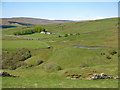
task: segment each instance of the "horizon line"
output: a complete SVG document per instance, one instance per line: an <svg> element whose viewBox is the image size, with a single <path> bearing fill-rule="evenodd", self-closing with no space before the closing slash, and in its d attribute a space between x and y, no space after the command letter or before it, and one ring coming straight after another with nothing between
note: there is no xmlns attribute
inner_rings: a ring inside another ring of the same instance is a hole
<svg viewBox="0 0 120 90"><path fill-rule="evenodd" d="M53 20L64 20L75 21L79 21L92 20L98 20L102 19L115 18L119 18L119 16L109 17L98 17L91 19L51 19L45 18L33 17L26 17L28 16L19 17L15 16L17 17L0 17L0 18L4 19L2 18L29 18L40 19Z"/></svg>

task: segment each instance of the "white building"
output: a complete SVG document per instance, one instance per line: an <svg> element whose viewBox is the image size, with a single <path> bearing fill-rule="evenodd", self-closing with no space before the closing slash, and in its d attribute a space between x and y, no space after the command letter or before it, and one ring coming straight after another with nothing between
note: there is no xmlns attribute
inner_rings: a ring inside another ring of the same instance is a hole
<svg viewBox="0 0 120 90"><path fill-rule="evenodd" d="M43 31L39 33L44 34L46 33Z"/></svg>
<svg viewBox="0 0 120 90"><path fill-rule="evenodd" d="M54 34L56 33L48 32L41 31L40 33L43 34Z"/></svg>
<svg viewBox="0 0 120 90"><path fill-rule="evenodd" d="M53 34L51 32L47 32L44 34Z"/></svg>

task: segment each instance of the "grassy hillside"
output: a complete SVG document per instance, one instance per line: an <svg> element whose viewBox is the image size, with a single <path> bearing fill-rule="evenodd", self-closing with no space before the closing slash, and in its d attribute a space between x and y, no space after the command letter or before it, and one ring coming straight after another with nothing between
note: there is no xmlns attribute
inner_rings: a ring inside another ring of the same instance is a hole
<svg viewBox="0 0 120 90"><path fill-rule="evenodd" d="M50 24L57 23L63 23L68 22L72 22L74 21L66 20L51 20L45 19L33 18L29 18L25 17L27 18L23 17L19 17L17 18L4 18L0 19L2 20L2 25L11 25L15 26L13 25L18 26L23 26L36 25Z"/></svg>
<svg viewBox="0 0 120 90"><path fill-rule="evenodd" d="M37 41L33 40L35 41L27 40L5 40L2 42L3 48L26 48L30 49L41 48L46 48L49 46L45 43L40 41ZM35 45L32 45L33 44Z"/></svg>
<svg viewBox="0 0 120 90"><path fill-rule="evenodd" d="M16 48L27 48L31 50L32 57L24 61L25 65L24 65L20 67L15 70L11 70L5 69L4 70L14 75L21 76L18 78L3 78L3 87L33 87L35 88L40 87L61 88L59 87L66 88L101 88L113 88L118 87L117 84L118 80L111 80L111 79L91 81L86 80L84 79L88 77L88 73L105 73L108 75L114 76L118 76L118 29L117 31L118 25L117 26L118 20L119 19L115 18L108 18L110 19L98 20L94 21L76 22L63 23L55 24L43 25L44 29L45 28L49 31L55 33L55 35L50 35L37 33L26 35L22 35L17 37L12 35L13 32L19 30L23 30L23 28L22 27L3 29L3 50L5 49L4 48L10 52L12 52L13 51L9 49ZM70 79L66 79L67 74L81 74L83 79L76 79L74 80ZM101 49L92 49L78 48L74 48L74 46L98 47L105 47ZM33 38L33 40L20 40L20 38L24 39L29 38ZM19 82L27 82L30 84L24 84ZM40 49L41 48L48 47L49 46L52 48ZM15 81L12 83L8 83L13 80ZM44 84L41 83L41 80L43 80ZM38 40L34 40L35 38L39 38ZM116 54L112 54L113 52L117 52ZM42 59L43 63L39 63ZM33 26L29 27L32 28ZM67 34L67 36L64 35ZM13 39L16 38L16 40Z"/></svg>
<svg viewBox="0 0 120 90"><path fill-rule="evenodd" d="M3 87L5 86L7 88L13 87L14 88L46 88L44 87L49 88L89 88L87 87L92 88L105 88L109 87L114 88L118 87L117 83L119 82L115 80L108 80L110 81L106 80L98 80L94 81L84 80L78 80L62 79L46 79L38 78L40 79L36 78L24 78L26 79L22 78L15 78L17 79L11 78L3 78L4 81L3 86ZM16 81L16 85L15 83ZM86 84L87 82L87 86ZM13 85L14 83L14 87Z"/></svg>

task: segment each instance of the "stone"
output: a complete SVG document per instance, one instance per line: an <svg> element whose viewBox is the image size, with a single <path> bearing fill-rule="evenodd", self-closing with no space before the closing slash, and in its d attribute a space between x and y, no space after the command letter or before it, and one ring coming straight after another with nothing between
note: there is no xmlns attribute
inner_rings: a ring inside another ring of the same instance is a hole
<svg viewBox="0 0 120 90"><path fill-rule="evenodd" d="M98 77L94 76L90 78L93 80L96 80L97 78Z"/></svg>
<svg viewBox="0 0 120 90"><path fill-rule="evenodd" d="M5 72L0 72L0 76L5 77L17 77L19 76L10 75L9 73Z"/></svg>
<svg viewBox="0 0 120 90"><path fill-rule="evenodd" d="M111 76L106 77L109 79L113 79L113 77Z"/></svg>
<svg viewBox="0 0 120 90"><path fill-rule="evenodd" d="M120 77L114 77L114 79L120 79Z"/></svg>
<svg viewBox="0 0 120 90"><path fill-rule="evenodd" d="M70 79L70 77L65 77L68 79Z"/></svg>
<svg viewBox="0 0 120 90"><path fill-rule="evenodd" d="M90 77L86 79L90 80L94 80Z"/></svg>
<svg viewBox="0 0 120 90"><path fill-rule="evenodd" d="M114 79L112 78L116 79L120 79L120 77L114 77L105 75L107 74L102 73L100 74L93 74L93 76L86 79L90 80L103 79Z"/></svg>

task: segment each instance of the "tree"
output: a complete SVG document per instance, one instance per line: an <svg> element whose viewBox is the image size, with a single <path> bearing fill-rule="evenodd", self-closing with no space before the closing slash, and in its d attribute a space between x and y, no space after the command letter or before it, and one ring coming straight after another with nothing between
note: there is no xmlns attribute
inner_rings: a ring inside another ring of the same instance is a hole
<svg viewBox="0 0 120 90"><path fill-rule="evenodd" d="M62 37L60 34L58 37Z"/></svg>
<svg viewBox="0 0 120 90"><path fill-rule="evenodd" d="M80 35L80 33L76 33L76 35Z"/></svg>
<svg viewBox="0 0 120 90"><path fill-rule="evenodd" d="M68 37L68 34L65 34L64 37Z"/></svg>

